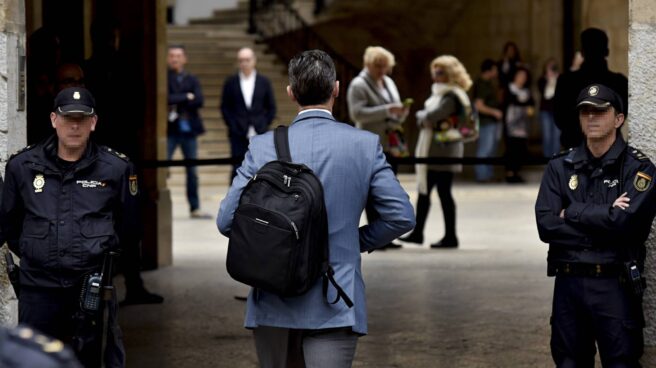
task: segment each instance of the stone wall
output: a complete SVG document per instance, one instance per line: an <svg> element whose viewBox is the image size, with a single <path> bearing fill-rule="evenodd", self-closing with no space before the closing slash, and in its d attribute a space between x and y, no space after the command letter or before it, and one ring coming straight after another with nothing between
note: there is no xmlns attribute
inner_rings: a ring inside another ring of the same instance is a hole
<svg viewBox="0 0 656 368"><path fill-rule="evenodd" d="M24 2L20 0L0 0L0 169L4 174L4 168L10 153L14 152L25 145L26 135L25 96L19 92L20 71L24 71L25 39L25 19ZM13 292L6 276L4 256L0 260L0 324L12 324L16 322L16 302ZM0 248L0 254L5 255L6 247ZM19 95L23 100L19 105Z"/></svg>
<svg viewBox="0 0 656 368"><path fill-rule="evenodd" d="M629 75L629 91L631 111L629 130L631 144L638 147L654 161L656 157L656 135L654 131L654 116L656 116L656 95L653 88L653 82L656 78L656 50L654 46L656 39L656 7L653 0L632 0L630 6L629 49L628 57ZM644 311L647 322L645 333L645 342L648 347L643 360L644 366L656 366L656 230L656 226L652 225L652 231L647 243L647 260L645 268L649 286L646 291L644 302Z"/></svg>

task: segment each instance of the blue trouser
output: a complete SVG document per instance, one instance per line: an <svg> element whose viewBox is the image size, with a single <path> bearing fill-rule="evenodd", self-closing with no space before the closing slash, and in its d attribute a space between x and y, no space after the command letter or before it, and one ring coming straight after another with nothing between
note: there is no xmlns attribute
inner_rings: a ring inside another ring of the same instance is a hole
<svg viewBox="0 0 656 368"><path fill-rule="evenodd" d="M560 129L556 126L553 113L549 111L540 111L540 119L542 128L543 142L543 156L549 158L556 154L560 151Z"/></svg>
<svg viewBox="0 0 656 368"><path fill-rule="evenodd" d="M639 360L643 352L643 318L640 298L631 296L620 282L619 277L596 277L556 276L553 302L551 347L553 360L559 368L594 368L595 342L598 347L603 368L630 368L640 367Z"/></svg>
<svg viewBox="0 0 656 368"><path fill-rule="evenodd" d="M179 145L182 151L184 159L197 159L197 139L195 135L185 134L180 134L176 135L169 135L168 138L167 156L170 161L176 148ZM190 207L190 211L193 211L199 208L198 181L197 170L195 166L188 166L186 169L186 191L187 197Z"/></svg>
<svg viewBox="0 0 656 368"><path fill-rule="evenodd" d="M479 136L477 148L476 157L482 158L495 157L497 150L501 132L501 122L495 122L493 123L489 122L487 123L482 123L479 128ZM487 181L493 178L494 172L493 166L489 165L476 165L474 169L475 171L475 179L479 181Z"/></svg>

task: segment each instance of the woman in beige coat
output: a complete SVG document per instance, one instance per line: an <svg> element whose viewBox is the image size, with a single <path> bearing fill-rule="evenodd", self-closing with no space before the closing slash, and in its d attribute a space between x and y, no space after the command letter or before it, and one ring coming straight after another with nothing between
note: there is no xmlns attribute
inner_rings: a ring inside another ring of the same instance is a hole
<svg viewBox="0 0 656 368"><path fill-rule="evenodd" d="M351 82L347 91L347 99L350 117L354 122L357 128L363 129L379 135L384 153L389 153L389 147L387 131L397 128L401 125L407 116L409 108L402 105L398 90L393 80L388 76L395 64L394 54L379 46L371 46L366 49L363 57L364 69ZM367 217L369 224L379 216L371 206L367 205L366 210ZM401 246L390 242L385 248L398 248ZM397 169L396 164L391 167L396 175Z"/></svg>
<svg viewBox="0 0 656 368"><path fill-rule="evenodd" d="M416 157L445 157L462 158L464 151L464 143L456 137L452 140L443 137L444 124L450 125L469 116L471 112L471 104L466 92L472 85L471 78L464 67L456 57L448 55L443 55L433 60L430 67L431 76L433 83L431 90L431 96L425 101L424 108L416 113L417 121L420 131L415 154ZM416 172L418 187L418 197L416 209L416 226L413 232L400 240L414 243L423 244L423 231L430 207L430 191L436 186L442 207L445 227L445 234L442 240L431 245L432 248L454 248L458 246L458 240L456 234L456 206L451 191L454 174L462 171L462 164L450 164L448 165L416 165Z"/></svg>

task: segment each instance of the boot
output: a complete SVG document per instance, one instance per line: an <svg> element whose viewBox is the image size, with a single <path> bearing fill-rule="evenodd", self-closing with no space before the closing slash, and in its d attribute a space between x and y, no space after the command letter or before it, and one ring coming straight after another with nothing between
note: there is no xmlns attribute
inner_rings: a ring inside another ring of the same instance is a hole
<svg viewBox="0 0 656 368"><path fill-rule="evenodd" d="M429 195L425 195L419 194L417 201L416 216L416 225L413 231L408 235L404 237L398 239L405 242L415 243L421 245L424 239L423 236L423 232L430 206L430 199Z"/></svg>
<svg viewBox="0 0 656 368"><path fill-rule="evenodd" d="M436 243L431 244L431 248L454 248L458 247L459 243L456 234L456 208L455 203L450 196L445 196L441 198L445 227L445 235L443 239Z"/></svg>
<svg viewBox="0 0 656 368"><path fill-rule="evenodd" d="M436 243L431 244L431 248L457 248L459 244L458 239L455 237L444 237L444 238Z"/></svg>

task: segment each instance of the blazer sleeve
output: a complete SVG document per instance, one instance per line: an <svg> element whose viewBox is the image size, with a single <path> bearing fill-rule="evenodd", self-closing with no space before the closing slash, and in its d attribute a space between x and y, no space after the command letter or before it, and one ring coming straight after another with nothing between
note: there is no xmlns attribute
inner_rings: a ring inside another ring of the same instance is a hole
<svg viewBox="0 0 656 368"><path fill-rule="evenodd" d="M275 99L275 95L272 88L271 82L266 78L264 78L266 91L265 92L265 96L266 120L268 126L272 123L276 116L277 111Z"/></svg>
<svg viewBox="0 0 656 368"><path fill-rule="evenodd" d="M252 137L249 146L249 150L246 152L245 157L241 165L236 171L236 175L226 196L221 202L216 221L217 228L225 237L230 237L231 227L235 211L238 206L240 197L243 190L250 180L257 172L259 168L256 164L250 149L255 141L259 141L262 135Z"/></svg>
<svg viewBox="0 0 656 368"><path fill-rule="evenodd" d="M360 248L361 252L368 251L370 252L385 245L414 228L415 224L415 217L413 208L406 193L395 176L383 152L382 147L378 142L373 157L373 166L371 176L368 199L380 217L371 223L360 228L359 230Z"/></svg>
<svg viewBox="0 0 656 368"><path fill-rule="evenodd" d="M168 77L168 81L167 86L168 92L167 97L167 101L169 105L176 105L187 101L186 92L177 91L173 84L172 79L173 77L169 72Z"/></svg>
<svg viewBox="0 0 656 368"><path fill-rule="evenodd" d="M231 91L232 81L233 80L230 76L224 83L222 93L221 104L220 108L224 122L229 128L234 124L235 118L233 113L235 104L234 100L234 96Z"/></svg>
<svg viewBox="0 0 656 368"><path fill-rule="evenodd" d="M362 124L383 123L388 117L388 105L386 104L374 106L367 106L367 89L368 87L360 82L362 78L357 76L351 83L347 92L347 99L350 118L354 121Z"/></svg>
<svg viewBox="0 0 656 368"><path fill-rule="evenodd" d="M194 99L189 101L187 104L188 107L199 108L203 107L204 103L204 98L201 87L200 83L196 77L190 75L191 81L191 91L194 95Z"/></svg>

